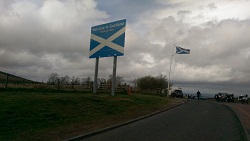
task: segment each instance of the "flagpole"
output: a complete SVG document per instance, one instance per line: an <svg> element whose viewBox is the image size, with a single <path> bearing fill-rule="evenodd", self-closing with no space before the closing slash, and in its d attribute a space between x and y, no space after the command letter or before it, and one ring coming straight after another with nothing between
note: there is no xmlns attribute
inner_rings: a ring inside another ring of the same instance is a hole
<svg viewBox="0 0 250 141"><path fill-rule="evenodd" d="M169 97L170 93L170 80L171 76L170 78L171 70L171 68L173 56L176 54L173 54L175 45L174 43L171 56L170 68L169 71L169 75L168 79L169 77L168 82L168 92L167 97Z"/></svg>

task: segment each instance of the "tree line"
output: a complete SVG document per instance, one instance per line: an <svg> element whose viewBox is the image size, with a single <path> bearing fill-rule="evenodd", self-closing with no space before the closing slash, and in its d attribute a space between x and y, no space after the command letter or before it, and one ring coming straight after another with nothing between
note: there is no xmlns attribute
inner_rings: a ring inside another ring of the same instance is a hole
<svg viewBox="0 0 250 141"><path fill-rule="evenodd" d="M140 89L138 90L144 92L148 93L151 93L156 90L166 90L168 85L168 81L167 76L161 74L155 77L150 75L134 79L133 82L134 87ZM71 77L67 75L60 77L59 76L57 73L51 73L48 77L48 79L47 84L54 85L87 85L92 85L93 83L93 82L90 76L85 77L87 78L83 78L75 77L76 76ZM112 82L112 75L109 75L108 79L107 80L103 78L98 78L97 82L99 83L97 84L111 84ZM117 86L121 85L125 85L124 80L124 78L120 76L116 76L116 84ZM170 82L170 86L172 85Z"/></svg>
<svg viewBox="0 0 250 141"><path fill-rule="evenodd" d="M82 85L87 84L91 85L93 82L90 76L88 76L85 78L81 78L73 76L71 77L67 75L66 75L62 77L58 77L60 76L56 73L51 73L48 77L48 79L47 84L52 85ZM111 84L112 80L112 75L109 75L109 78L107 80L103 78L98 78L97 82L99 83L97 84ZM119 76L116 76L116 83L117 85L121 85L124 81L123 77Z"/></svg>
<svg viewBox="0 0 250 141"><path fill-rule="evenodd" d="M146 76L136 79L137 87L142 91L147 93L151 93L156 90L158 89L159 90L163 90L165 91L167 89L168 85L168 81L167 76L161 74L155 77L150 75ZM172 85L171 82L170 85Z"/></svg>

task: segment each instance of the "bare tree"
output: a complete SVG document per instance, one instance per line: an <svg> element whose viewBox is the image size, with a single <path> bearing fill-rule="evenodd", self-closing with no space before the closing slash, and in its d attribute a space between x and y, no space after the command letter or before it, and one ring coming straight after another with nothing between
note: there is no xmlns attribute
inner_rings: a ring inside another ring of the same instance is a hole
<svg viewBox="0 0 250 141"><path fill-rule="evenodd" d="M116 76L116 85L119 85L117 86L122 85L123 81L124 83L124 78L120 76ZM107 83L110 83L111 85L112 81L112 75L109 75L109 79L108 79Z"/></svg>
<svg viewBox="0 0 250 141"><path fill-rule="evenodd" d="M101 84L106 84L107 83L106 80L107 79L101 78L100 81Z"/></svg>
<svg viewBox="0 0 250 141"><path fill-rule="evenodd" d="M138 78L136 79L134 79L132 83L133 83L136 88L138 83Z"/></svg>
<svg viewBox="0 0 250 141"><path fill-rule="evenodd" d="M89 76L86 78L82 78L81 84L91 84L91 77Z"/></svg>
<svg viewBox="0 0 250 141"><path fill-rule="evenodd" d="M47 85L48 84L56 85L58 82L59 77L57 73L51 73L48 77Z"/></svg>
<svg viewBox="0 0 250 141"><path fill-rule="evenodd" d="M71 84L74 85L80 85L80 78L78 77L73 76L71 79Z"/></svg>
<svg viewBox="0 0 250 141"><path fill-rule="evenodd" d="M67 75L63 76L65 77L60 77L59 81L60 85L69 85L70 83L70 77Z"/></svg>
<svg viewBox="0 0 250 141"><path fill-rule="evenodd" d="M71 86L73 90L73 86L76 85L80 85L80 78L78 77L73 76L72 78L71 76Z"/></svg>

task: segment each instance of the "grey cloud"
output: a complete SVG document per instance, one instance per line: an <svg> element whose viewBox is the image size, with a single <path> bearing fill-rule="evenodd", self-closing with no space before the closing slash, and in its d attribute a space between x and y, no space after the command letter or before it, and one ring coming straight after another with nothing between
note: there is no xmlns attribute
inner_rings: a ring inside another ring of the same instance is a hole
<svg viewBox="0 0 250 141"><path fill-rule="evenodd" d="M108 2L101 0L97 0L98 4L97 6L102 10L106 10L109 15L112 15L113 19L116 19L127 18L129 22L135 22L141 17L144 12L149 12L155 9L155 8L160 9L166 8L167 5L163 5L163 4L158 2L154 0L125 0L127 1L122 0L118 0L110 2Z"/></svg>
<svg viewBox="0 0 250 141"><path fill-rule="evenodd" d="M208 81L212 82L223 81L229 81L233 83L247 82L250 83L250 79L248 76L250 75L249 58L250 42L249 37L249 20L225 20L217 23L209 24L210 26L204 28L196 26L197 27L192 27L188 26L172 17L168 17L159 24L152 29L148 35L148 39L155 40L159 40L166 43L165 49L167 48L165 52L171 52L171 48L174 43L182 47L191 49L191 55L175 55L174 60L174 64L177 70L173 70L176 72L175 79L181 81L185 80L182 78L188 78L184 81L197 81L201 80L205 82ZM159 54L150 53L156 58L159 58ZM190 71L189 76L185 76L187 71ZM227 73L223 73L223 70L227 70ZM177 66L181 64L182 67ZM193 75L196 77L191 77ZM167 57L170 58L170 55Z"/></svg>
<svg viewBox="0 0 250 141"><path fill-rule="evenodd" d="M1 69L14 74L27 76L28 74L33 75L32 78L36 77L35 80L43 79L45 74L46 78L48 74L54 72L59 72L63 75L70 71L69 70L81 73L81 71L74 71L85 69L92 68L92 64L89 63L88 55L90 35L90 28L94 23L98 24L109 16L105 13L96 9L96 3L93 1L65 1L65 7L59 7L63 3L60 1L45 1L38 5L29 1L12 1L5 4L6 7L1 8L7 13L15 13L20 16L14 16L10 14L4 14L0 15L0 47ZM36 67L42 75L34 75ZM51 19L51 14L56 17L52 18ZM87 74L93 73L89 70ZM24 73L25 70L29 73Z"/></svg>
<svg viewBox="0 0 250 141"><path fill-rule="evenodd" d="M178 11L177 14L180 19L186 18L184 17L188 15L191 14L191 11L189 10L180 10L182 11Z"/></svg>
<svg viewBox="0 0 250 141"><path fill-rule="evenodd" d="M35 55L28 52L23 51L16 53L18 52L7 52L3 51L3 52L0 56L0 61L1 59L0 65L3 67L7 67L13 69L20 67L24 67L23 68L31 66L36 66L36 64L39 64L46 69L51 69L49 68L53 67L44 60ZM34 63L35 62L37 63Z"/></svg>
<svg viewBox="0 0 250 141"><path fill-rule="evenodd" d="M210 9L211 11L217 8L215 4L213 3L212 3L208 4L209 11Z"/></svg>

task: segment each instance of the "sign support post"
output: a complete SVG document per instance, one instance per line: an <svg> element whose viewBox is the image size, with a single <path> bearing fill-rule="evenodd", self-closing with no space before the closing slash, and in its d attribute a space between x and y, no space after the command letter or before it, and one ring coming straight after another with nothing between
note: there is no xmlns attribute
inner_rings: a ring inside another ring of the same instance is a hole
<svg viewBox="0 0 250 141"><path fill-rule="evenodd" d="M115 95L116 81L116 72L117 60L117 56L114 56L113 65L113 69L112 82L112 91L111 95L114 96Z"/></svg>
<svg viewBox="0 0 250 141"><path fill-rule="evenodd" d="M93 86L93 93L96 94L97 92L97 87L98 83L97 85L98 72L99 60L99 58L96 58L95 69L94 83Z"/></svg>

